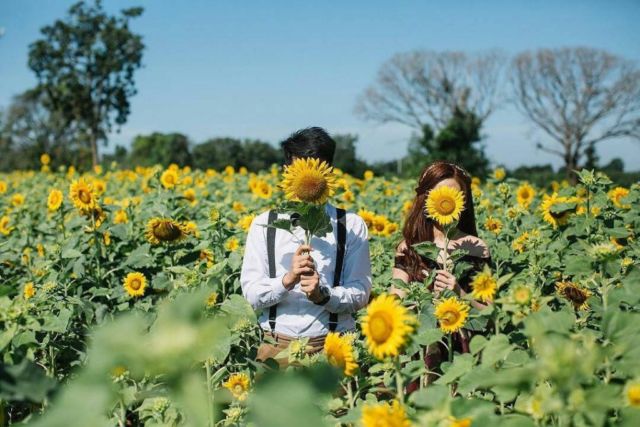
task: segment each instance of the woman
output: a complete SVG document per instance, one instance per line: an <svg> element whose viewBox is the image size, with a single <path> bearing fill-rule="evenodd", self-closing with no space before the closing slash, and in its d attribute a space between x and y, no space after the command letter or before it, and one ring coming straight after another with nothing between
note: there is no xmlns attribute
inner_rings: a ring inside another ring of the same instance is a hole
<svg viewBox="0 0 640 427"><path fill-rule="evenodd" d="M436 161L425 168L421 173L416 190L416 195L411 208L406 218L403 230L403 239L397 247L393 274L393 278L402 280L406 283L423 281L435 269L435 278L428 288L437 298L443 290L449 289L461 297L472 292L470 284L474 274L482 270L485 264L491 266L491 258L489 250L485 242L477 236L470 175L461 167L452 163L441 161ZM468 252L461 260L471 263L472 268L466 271L462 277L457 277L443 269L445 237L443 227L425 215L425 202L430 191L441 186L449 186L464 193L465 204L454 234L450 239L446 250L450 253L457 249L463 249ZM425 357L425 363L430 371L436 370L442 360L448 360L447 348L441 343L428 347ZM424 240L434 242L440 249L438 262L422 257L411 246ZM458 352L469 352L470 331L463 329L453 335L453 349ZM390 292L401 298L405 297L405 292L393 286ZM470 303L478 309L486 308L486 304L474 300ZM418 384L411 384L408 391L413 391ZM427 382L431 382L434 378L430 375Z"/></svg>

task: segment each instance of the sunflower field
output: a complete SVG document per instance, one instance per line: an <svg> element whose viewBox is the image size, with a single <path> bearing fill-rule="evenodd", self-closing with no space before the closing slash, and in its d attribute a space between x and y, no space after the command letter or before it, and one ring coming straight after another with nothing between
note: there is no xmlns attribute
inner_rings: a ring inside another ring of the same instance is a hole
<svg viewBox="0 0 640 427"><path fill-rule="evenodd" d="M129 169L99 167L82 175L72 167L51 168L49 156L43 155L41 171L19 171L0 176L0 426L24 423L36 426L300 426L577 426L640 425L640 184L623 189L599 172L581 171L577 185L554 181L545 189L512 179L501 169L472 181L478 231L490 249L494 267L475 276L474 288L490 305L481 311L449 293L437 300L425 289L429 281L404 285L390 277L405 212L411 207L415 181L367 175L361 180L336 171L338 189L331 202L360 214L369 227L374 300L358 314L358 332L328 337L323 353L305 356L303 340L293 342L286 353L291 367L280 371L275 364L254 361L262 335L254 312L241 295L239 279L245 236L254 216L283 200L278 167L255 174L244 169L194 170L177 166ZM451 333L462 328L475 332L467 353L457 353L431 373L421 359L433 343L451 344ZM408 296L401 300L386 295L392 285L404 288ZM466 269L465 262L452 254L456 272Z"/></svg>

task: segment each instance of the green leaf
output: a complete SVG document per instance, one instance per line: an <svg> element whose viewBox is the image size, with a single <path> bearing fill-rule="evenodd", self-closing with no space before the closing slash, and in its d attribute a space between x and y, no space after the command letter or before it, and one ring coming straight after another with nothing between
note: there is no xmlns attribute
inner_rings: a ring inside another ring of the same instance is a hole
<svg viewBox="0 0 640 427"><path fill-rule="evenodd" d="M78 258L82 256L82 253L75 249L67 249L62 252L61 257L65 259L69 259Z"/></svg>
<svg viewBox="0 0 640 427"><path fill-rule="evenodd" d="M421 256L437 262L440 249L436 246L434 242L429 241L425 241L412 245L413 249Z"/></svg>
<svg viewBox="0 0 640 427"><path fill-rule="evenodd" d="M442 376L434 383L443 385L444 384L448 384L454 381L460 377L470 372L473 366L473 359L472 355L468 353L464 353L455 357L452 364L447 368L443 376Z"/></svg>
<svg viewBox="0 0 640 427"><path fill-rule="evenodd" d="M482 366L494 366L498 362L504 360L507 356L514 348L509 342L508 337L502 334L492 336L484 348L482 354Z"/></svg>
<svg viewBox="0 0 640 427"><path fill-rule="evenodd" d="M55 332L65 332L70 318L72 314L72 311L65 308L62 308L57 315L50 314L46 317L43 325L42 326L42 330L46 331Z"/></svg>

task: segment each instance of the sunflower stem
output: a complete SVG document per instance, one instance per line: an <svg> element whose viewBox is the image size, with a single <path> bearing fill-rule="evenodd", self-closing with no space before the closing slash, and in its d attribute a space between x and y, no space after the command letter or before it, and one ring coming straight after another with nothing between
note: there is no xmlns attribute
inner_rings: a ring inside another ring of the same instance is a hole
<svg viewBox="0 0 640 427"><path fill-rule="evenodd" d="M401 370L401 365L399 355L394 358L395 371L396 379L396 388L397 398L398 402L403 403L404 401L404 391L403 380Z"/></svg>
<svg viewBox="0 0 640 427"><path fill-rule="evenodd" d="M214 394L212 388L212 379L211 364L209 359L205 360L206 376L207 387L208 401L208 413L209 427L215 427L214 401Z"/></svg>
<svg viewBox="0 0 640 427"><path fill-rule="evenodd" d="M448 351L448 361L451 362L453 361L453 354L452 337L452 333L449 333L448 335L447 333Z"/></svg>

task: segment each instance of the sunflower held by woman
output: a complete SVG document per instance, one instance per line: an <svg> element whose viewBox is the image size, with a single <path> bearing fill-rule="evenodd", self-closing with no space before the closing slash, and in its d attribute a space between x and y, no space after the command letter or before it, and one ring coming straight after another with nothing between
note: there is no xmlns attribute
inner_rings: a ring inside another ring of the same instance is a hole
<svg viewBox="0 0 640 427"><path fill-rule="evenodd" d="M446 226L458 220L464 208L464 194L458 190L448 186L441 186L430 191L425 204L427 216L436 221L442 226Z"/></svg>

